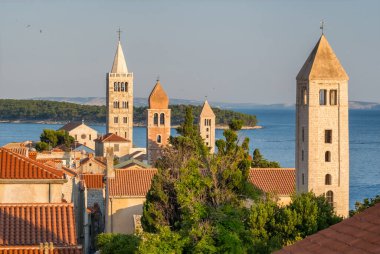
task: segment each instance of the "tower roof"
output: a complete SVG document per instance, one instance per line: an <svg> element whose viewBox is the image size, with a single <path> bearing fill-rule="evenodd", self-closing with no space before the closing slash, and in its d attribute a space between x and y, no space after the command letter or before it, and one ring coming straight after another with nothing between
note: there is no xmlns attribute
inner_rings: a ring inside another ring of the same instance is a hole
<svg viewBox="0 0 380 254"><path fill-rule="evenodd" d="M121 45L120 41L119 40L113 64L111 71L111 73L128 73L128 71L125 59Z"/></svg>
<svg viewBox="0 0 380 254"><path fill-rule="evenodd" d="M215 115L207 100L205 100L200 116L203 117L215 117Z"/></svg>
<svg viewBox="0 0 380 254"><path fill-rule="evenodd" d="M149 99L149 108L152 109L167 109L169 104L169 99L166 93L162 87L159 80L157 80L157 82L150 95L148 101Z"/></svg>
<svg viewBox="0 0 380 254"><path fill-rule="evenodd" d="M322 35L301 69L297 76L297 80L344 80L348 80L349 78L347 74L341 64L339 60L336 56L333 50L329 44L325 36L322 33Z"/></svg>

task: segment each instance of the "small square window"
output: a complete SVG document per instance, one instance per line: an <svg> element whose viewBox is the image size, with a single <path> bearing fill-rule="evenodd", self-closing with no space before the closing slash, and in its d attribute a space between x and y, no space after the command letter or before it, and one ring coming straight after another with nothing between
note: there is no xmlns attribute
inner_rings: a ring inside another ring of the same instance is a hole
<svg viewBox="0 0 380 254"><path fill-rule="evenodd" d="M118 117L114 117L114 123L118 123Z"/></svg>
<svg viewBox="0 0 380 254"><path fill-rule="evenodd" d="M332 143L332 130L325 130L325 143Z"/></svg>

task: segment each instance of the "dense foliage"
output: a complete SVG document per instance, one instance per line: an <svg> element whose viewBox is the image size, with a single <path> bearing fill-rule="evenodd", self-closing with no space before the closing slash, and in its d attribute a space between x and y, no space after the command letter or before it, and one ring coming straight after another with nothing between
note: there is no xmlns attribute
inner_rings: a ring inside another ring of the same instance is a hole
<svg viewBox="0 0 380 254"><path fill-rule="evenodd" d="M40 142L37 142L36 146L36 150L39 151L43 151L55 147L59 145L65 145L66 148L69 148L74 142L75 141L73 137L69 136L68 132L64 130L58 130L58 131L50 129L44 129L41 135L40 136Z"/></svg>
<svg viewBox="0 0 380 254"><path fill-rule="evenodd" d="M37 100L22 100L0 99L0 120L15 121L15 120L30 121L58 121L62 122L73 121L81 121L83 118L86 122L95 123L105 123L106 119L106 106L100 106L82 105L73 103ZM233 119L242 119L245 126L255 126L257 123L256 116L252 115L249 115L229 110L225 110L214 108L214 112L216 116L216 123L220 125L226 125ZM170 105L172 115L171 120L173 125L179 125L183 122L185 114L186 105ZM140 125L145 125L145 113L146 107L134 107L134 123ZM197 117L201 111L201 106L190 106Z"/></svg>
<svg viewBox="0 0 380 254"><path fill-rule="evenodd" d="M248 138L239 143L237 132L242 127L242 122L234 119L224 133L224 139L216 142L218 149L217 154L211 154L201 139L197 128L193 123L191 108L187 108L185 116L185 121L178 129L179 136L170 138L171 147L166 147L156 165L158 172L153 179L151 188L147 195L143 210L142 224L144 231L138 234L140 241L137 246L133 245L137 253L268 253L294 242L342 220L335 215L332 208L323 196L316 197L312 192L294 196L290 205L279 207L275 201L275 197L265 196L253 187L248 180L248 175L251 164L248 148L249 142Z"/></svg>
<svg viewBox="0 0 380 254"><path fill-rule="evenodd" d="M138 246L140 242L140 238L138 236L132 235L114 234L108 233L104 233L97 236L97 248L100 249L102 254L129 254L136 253Z"/></svg>
<svg viewBox="0 0 380 254"><path fill-rule="evenodd" d="M352 216L361 212L368 208L373 206L378 203L380 203L380 195L377 195L373 198L366 198L361 202L357 201L355 204L355 208L354 210L350 210L350 216Z"/></svg>
<svg viewBox="0 0 380 254"><path fill-rule="evenodd" d="M269 161L262 156L264 155L261 154L259 149L255 149L253 153L252 161L251 162L251 166L254 168L279 168L281 167L279 163L280 162L273 161Z"/></svg>

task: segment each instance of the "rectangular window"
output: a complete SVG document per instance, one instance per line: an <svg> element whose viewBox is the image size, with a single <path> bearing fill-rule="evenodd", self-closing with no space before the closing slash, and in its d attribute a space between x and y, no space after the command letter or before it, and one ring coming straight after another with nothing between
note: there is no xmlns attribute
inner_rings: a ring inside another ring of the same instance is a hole
<svg viewBox="0 0 380 254"><path fill-rule="evenodd" d="M330 90L330 105L337 105L337 90Z"/></svg>
<svg viewBox="0 0 380 254"><path fill-rule="evenodd" d="M302 150L301 154L301 158L303 162L304 160L304 150Z"/></svg>
<svg viewBox="0 0 380 254"><path fill-rule="evenodd" d="M320 105L326 105L327 103L327 90L325 89L321 89L319 93L319 99Z"/></svg>
<svg viewBox="0 0 380 254"><path fill-rule="evenodd" d="M114 144L114 151L117 152L119 151L119 144Z"/></svg>
<svg viewBox="0 0 380 254"><path fill-rule="evenodd" d="M118 117L114 117L114 123L118 123Z"/></svg>
<svg viewBox="0 0 380 254"><path fill-rule="evenodd" d="M77 135L75 133L75 140L77 140Z"/></svg>
<svg viewBox="0 0 380 254"><path fill-rule="evenodd" d="M302 142L304 142L305 134L304 127L302 127Z"/></svg>
<svg viewBox="0 0 380 254"><path fill-rule="evenodd" d="M303 87L302 90L302 103L303 105L307 105L307 91L306 87Z"/></svg>
<svg viewBox="0 0 380 254"><path fill-rule="evenodd" d="M91 140L91 134L89 134L89 140Z"/></svg>
<svg viewBox="0 0 380 254"><path fill-rule="evenodd" d="M304 174L302 172L302 185L304 185Z"/></svg>
<svg viewBox="0 0 380 254"><path fill-rule="evenodd" d="M332 143L332 130L325 130L325 143Z"/></svg>
<svg viewBox="0 0 380 254"><path fill-rule="evenodd" d="M123 123L127 123L127 117L123 117Z"/></svg>

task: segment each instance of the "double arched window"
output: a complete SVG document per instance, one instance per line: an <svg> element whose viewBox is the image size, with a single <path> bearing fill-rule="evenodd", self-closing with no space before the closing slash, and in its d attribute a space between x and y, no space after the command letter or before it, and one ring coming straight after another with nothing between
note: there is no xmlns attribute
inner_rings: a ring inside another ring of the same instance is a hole
<svg viewBox="0 0 380 254"><path fill-rule="evenodd" d="M128 83L126 82L114 82L114 91L121 92L119 91L124 92L128 92Z"/></svg>
<svg viewBox="0 0 380 254"><path fill-rule="evenodd" d="M120 105L118 101L114 101L113 104L114 109L115 108L119 108Z"/></svg>

